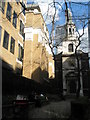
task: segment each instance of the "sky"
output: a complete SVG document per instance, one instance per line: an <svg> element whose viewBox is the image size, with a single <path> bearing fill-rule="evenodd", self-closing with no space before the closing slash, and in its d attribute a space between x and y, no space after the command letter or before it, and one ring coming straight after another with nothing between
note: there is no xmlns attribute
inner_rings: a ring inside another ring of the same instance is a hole
<svg viewBox="0 0 90 120"><path fill-rule="evenodd" d="M81 34L83 33L81 32L84 24L86 23L88 19L86 18L90 17L88 15L88 7L87 2L89 2L89 0L66 0L67 2L68 7L72 13L72 19L76 26L76 28L80 33ZM52 27L52 23L51 25L53 15L54 15L55 10L53 6L53 0L27 0L27 2L38 4L40 6L42 14L48 28L49 32L50 33L52 29L51 29ZM65 23L65 1L63 0L55 0L56 4L55 3L56 8L56 12L55 23L54 25L55 25L54 29L55 28L59 25L64 25ZM85 29L87 27L86 25Z"/></svg>
<svg viewBox="0 0 90 120"><path fill-rule="evenodd" d="M51 24L52 17L54 14L55 10L52 3L54 1L52 0L27 0L27 2L34 3L38 4L40 6L42 14L46 23L48 28L50 27L50 22ZM73 2L75 1L76 3L76 0L65 0L67 1L71 1L71 4L69 2L68 4L68 8L70 8L70 9L73 13L73 18L74 22L78 23L75 19L74 21L74 16L77 17L75 16L85 17L83 16L87 17L88 14L87 5L78 4L72 3ZM55 5L57 9L56 10L55 26L60 25L66 24L65 23L65 1L63 0L55 0L56 4ZM89 0L77 0L77 3L82 2L80 3L85 3ZM80 27L80 24L78 24L76 25Z"/></svg>

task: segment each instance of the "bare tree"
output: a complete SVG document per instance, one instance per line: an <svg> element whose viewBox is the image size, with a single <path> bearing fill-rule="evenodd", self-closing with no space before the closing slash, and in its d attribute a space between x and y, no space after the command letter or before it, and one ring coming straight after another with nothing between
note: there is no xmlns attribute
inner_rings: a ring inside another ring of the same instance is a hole
<svg viewBox="0 0 90 120"><path fill-rule="evenodd" d="M42 36L46 42L46 44L48 44L51 50L53 57L54 59L55 57L54 49L57 48L58 48L59 45L60 47L60 43L56 42L57 43L54 43L55 37L55 27L56 19L55 21L56 15L57 5L61 6L62 10L67 13L67 23L69 19L68 14L68 9L67 11L68 8L66 0L65 1L66 10L63 10L63 9L60 3L55 1L56 0L52 0L54 1L48 5L52 5L50 6L54 8L54 13L52 17L51 24L50 22L51 26L51 30L49 39L47 39L43 36ZM78 41L78 45L77 43L75 50L75 55L77 60L77 64L78 78L78 84L77 97L79 97L80 93L81 84L80 83L80 65L79 61L80 63L78 52L78 47L80 46L81 42L82 39L81 39L85 32L85 28L88 24L88 20L87 22L84 21L88 19L85 19L79 18L78 14L77 17L78 15L77 21L78 19L80 23L80 20L83 24L82 28L83 30L82 34L80 34L78 29L76 29L78 34L78 39L77 37ZM28 10L21 2L20 3L24 9L24 10ZM18 16L23 12L22 10L21 13L20 12ZM49 10L50 9L48 9L47 14ZM72 7L71 8L72 10Z"/></svg>
<svg viewBox="0 0 90 120"><path fill-rule="evenodd" d="M78 34L77 39L78 43L75 48L75 55L77 62L77 73L78 79L77 77L78 81L77 79L78 82L77 95L78 98L80 95L81 84L80 81L80 74L81 70L80 65L80 54L78 52L78 48L80 47L82 40L82 38L85 33L85 27L88 25L89 21L88 23L88 18L86 17L85 19L85 15L83 19L81 16L81 18L77 15L78 16L77 19L74 18L75 21L76 19L76 24L78 22L82 24L82 32L83 30L82 34L79 33L79 29L77 28L76 27L76 31ZM56 9L56 3L60 5L60 3L56 2L54 1L56 0L53 0L53 7L55 8L55 12L52 18L52 27L50 35L50 39L48 43L50 48L51 48L52 54L53 52L53 57L55 57L54 48L54 47L58 48L59 45L60 47L60 43L57 42L56 44L53 44L53 42L55 38L54 38L55 24L55 19L57 7ZM67 17L67 23L70 19L68 15L68 8L66 0L65 1L66 10L65 10ZM70 7L72 10L71 6Z"/></svg>
<svg viewBox="0 0 90 120"><path fill-rule="evenodd" d="M78 41L78 45L77 43L75 50L75 54L77 62L77 73L78 79L77 77L78 81L78 85L77 92L77 97L81 96L80 95L81 84L80 81L80 73L82 69L81 70L80 63L80 55L79 57L80 54L78 52L78 47L80 47L82 40L82 38L85 33L85 28L88 24L89 23L88 18L84 16L84 18L82 17L80 18L77 14L78 18L75 18L74 15L73 10L72 12L71 2L69 2L71 10L71 11L73 14L73 19L76 23L77 25L77 21L78 22L82 24L82 31L81 35L78 28L76 28L76 32L78 33L78 38L77 36ZM83 5L85 4L79 3L74 3L79 5L81 5L79 4ZM88 5L88 4L87 3L87 5ZM86 19L85 20L85 18L86 18ZM85 43L84 42L84 44L85 44ZM87 47L88 49L88 46Z"/></svg>

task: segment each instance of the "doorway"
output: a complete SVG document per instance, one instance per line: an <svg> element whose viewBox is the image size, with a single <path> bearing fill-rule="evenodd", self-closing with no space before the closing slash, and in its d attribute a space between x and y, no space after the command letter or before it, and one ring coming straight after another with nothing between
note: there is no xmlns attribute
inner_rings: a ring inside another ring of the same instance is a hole
<svg viewBox="0 0 90 120"><path fill-rule="evenodd" d="M67 92L69 94L75 94L77 90L77 77L75 73L74 72L70 72L66 74L66 78Z"/></svg>
<svg viewBox="0 0 90 120"><path fill-rule="evenodd" d="M70 87L69 85L70 89L70 93L76 93L76 84L75 80L70 80L70 85L69 83Z"/></svg>

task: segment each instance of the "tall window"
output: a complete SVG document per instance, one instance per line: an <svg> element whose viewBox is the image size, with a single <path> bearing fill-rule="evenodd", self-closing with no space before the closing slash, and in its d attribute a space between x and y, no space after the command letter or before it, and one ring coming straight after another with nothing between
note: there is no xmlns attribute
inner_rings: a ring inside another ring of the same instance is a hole
<svg viewBox="0 0 90 120"><path fill-rule="evenodd" d="M18 45L18 60L22 61L23 57L23 48L19 43Z"/></svg>
<svg viewBox="0 0 90 120"><path fill-rule="evenodd" d="M17 15L14 10L13 17L13 25L16 29L17 23Z"/></svg>
<svg viewBox="0 0 90 120"><path fill-rule="evenodd" d="M16 3L19 4L20 0L16 0Z"/></svg>
<svg viewBox="0 0 90 120"><path fill-rule="evenodd" d="M25 5L22 0L22 6L23 4L22 9L24 16L25 14Z"/></svg>
<svg viewBox="0 0 90 120"><path fill-rule="evenodd" d="M68 50L69 52L73 52L74 51L73 48L73 44L69 44L68 46Z"/></svg>
<svg viewBox="0 0 90 120"><path fill-rule="evenodd" d="M20 33L24 38L24 25L20 19Z"/></svg>
<svg viewBox="0 0 90 120"><path fill-rule="evenodd" d="M5 4L5 2L0 2L0 7L2 11L3 15L4 14Z"/></svg>
<svg viewBox="0 0 90 120"><path fill-rule="evenodd" d="M19 2L15 2L18 4L19 4Z"/></svg>
<svg viewBox="0 0 90 120"><path fill-rule="evenodd" d="M15 40L11 37L10 50L10 52L14 54L15 44Z"/></svg>
<svg viewBox="0 0 90 120"><path fill-rule="evenodd" d="M10 4L8 3L6 16L9 21L11 21L11 14L12 8Z"/></svg>
<svg viewBox="0 0 90 120"><path fill-rule="evenodd" d="M0 25L0 45L1 43L1 37L2 27Z"/></svg>
<svg viewBox="0 0 90 120"><path fill-rule="evenodd" d="M74 27L73 29L73 35L74 33Z"/></svg>
<svg viewBox="0 0 90 120"><path fill-rule="evenodd" d="M69 34L72 34L71 28L69 28Z"/></svg>
<svg viewBox="0 0 90 120"><path fill-rule="evenodd" d="M8 49L9 35L5 30L4 34L3 47L6 49Z"/></svg>
<svg viewBox="0 0 90 120"><path fill-rule="evenodd" d="M68 34L68 29L66 27L66 37Z"/></svg>

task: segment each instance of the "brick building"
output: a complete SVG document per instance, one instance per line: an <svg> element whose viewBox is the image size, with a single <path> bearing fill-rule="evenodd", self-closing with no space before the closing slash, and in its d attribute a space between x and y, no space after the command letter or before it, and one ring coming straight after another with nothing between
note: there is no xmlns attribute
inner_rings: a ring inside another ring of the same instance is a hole
<svg viewBox="0 0 90 120"><path fill-rule="evenodd" d="M0 21L0 38L1 36L0 41L0 58L2 59L3 63L3 67L7 67L7 69L9 64L10 68L10 69L14 70L14 72L21 74L22 74L22 67L23 51L23 47L24 35L23 28L24 30L25 20L25 11L24 11L20 14L19 14L23 8L22 7L20 3L16 2L1 2L1 8L0 12L1 16Z"/></svg>
<svg viewBox="0 0 90 120"><path fill-rule="evenodd" d="M30 78L31 78L37 81L42 82L42 80L44 80L48 78L49 74L53 74L47 70L49 70L48 65L51 58L49 60L49 56L50 56L47 49L45 41L46 39L48 42L49 38L49 35L48 30L46 26L45 22L41 13L40 8L38 5L27 5L28 12L27 10L26 13L26 22L24 32L25 32L25 36L24 49L25 49L24 53L23 70L23 76Z"/></svg>
<svg viewBox="0 0 90 120"><path fill-rule="evenodd" d="M49 39L49 35L48 30L46 26L45 22L41 13L40 8L38 5L30 5L26 4L27 0L23 0L19 2L13 1L15 2L1 2L0 5L1 6L0 13L1 18L0 19L0 58L2 61L2 67L5 72L5 68L6 69L13 72L18 74L19 75L26 77L26 78L35 80L38 82L42 82L42 80L44 80L48 79L49 76L54 76L54 70L53 72L54 66L53 68L54 63L52 58L47 46L46 46L45 42L46 38L47 40ZM51 61L52 65L51 68L49 68L49 64ZM26 7L27 9L27 10L25 9Z"/></svg>

